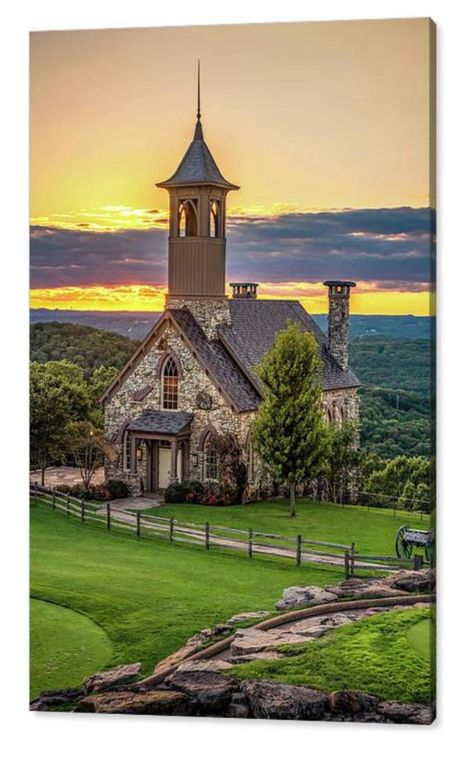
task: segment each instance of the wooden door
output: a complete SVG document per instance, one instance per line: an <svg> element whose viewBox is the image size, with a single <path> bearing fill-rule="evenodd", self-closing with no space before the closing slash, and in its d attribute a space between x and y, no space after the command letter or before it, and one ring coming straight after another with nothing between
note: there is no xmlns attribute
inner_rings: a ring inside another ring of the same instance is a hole
<svg viewBox="0 0 474 757"><path fill-rule="evenodd" d="M171 447L160 446L159 451L159 488L164 489L168 487L170 482L171 474Z"/></svg>

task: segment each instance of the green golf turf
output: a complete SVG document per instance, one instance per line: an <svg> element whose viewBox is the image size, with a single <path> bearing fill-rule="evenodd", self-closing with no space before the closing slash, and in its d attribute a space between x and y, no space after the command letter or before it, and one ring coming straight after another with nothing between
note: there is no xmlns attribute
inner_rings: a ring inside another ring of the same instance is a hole
<svg viewBox="0 0 474 757"><path fill-rule="evenodd" d="M30 670L31 696L34 697L46 687L51 690L79 685L85 677L101 669L108 664L112 656L112 644L106 632L88 617L65 607L34 599L30 601L30 626L31 648Z"/></svg>

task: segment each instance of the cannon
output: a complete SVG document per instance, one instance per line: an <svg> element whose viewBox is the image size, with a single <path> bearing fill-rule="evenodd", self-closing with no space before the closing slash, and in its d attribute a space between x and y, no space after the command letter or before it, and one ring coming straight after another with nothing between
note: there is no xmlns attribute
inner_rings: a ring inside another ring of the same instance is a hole
<svg viewBox="0 0 474 757"><path fill-rule="evenodd" d="M412 528L406 524L399 528L396 538L395 547L397 556L402 559L410 559L414 547L419 547L424 549L425 557L428 562L432 562L434 557L435 539L434 530L425 531Z"/></svg>

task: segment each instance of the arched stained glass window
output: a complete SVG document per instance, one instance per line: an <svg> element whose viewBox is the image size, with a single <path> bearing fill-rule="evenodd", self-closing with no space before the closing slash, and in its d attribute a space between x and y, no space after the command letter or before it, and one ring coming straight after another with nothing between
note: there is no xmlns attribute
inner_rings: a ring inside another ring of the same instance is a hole
<svg viewBox="0 0 474 757"><path fill-rule="evenodd" d="M162 407L166 410L178 410L178 405L179 375L178 367L173 357L169 356L165 361L162 368Z"/></svg>

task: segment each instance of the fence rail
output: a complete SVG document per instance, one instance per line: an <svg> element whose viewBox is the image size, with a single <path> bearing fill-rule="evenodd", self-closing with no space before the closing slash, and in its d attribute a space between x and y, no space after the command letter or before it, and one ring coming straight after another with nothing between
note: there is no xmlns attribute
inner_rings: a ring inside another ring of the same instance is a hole
<svg viewBox="0 0 474 757"><path fill-rule="evenodd" d="M251 528L247 530L207 523L203 525L159 516L149 515L142 511L134 512L120 510L107 503L96 508L81 499L33 483L30 487L30 495L35 504L49 507L86 524L100 524L107 530L120 529L141 538L163 539L172 543L202 546L207 552L212 548L236 550L247 554L250 559L257 554L294 561L297 566L304 564L343 568L346 578L354 576L356 570L371 571L391 571L406 567L420 567L418 554L414 560L401 560L396 557L359 555L356 551L355 543L345 544L305 538L301 535L291 536L256 531Z"/></svg>

